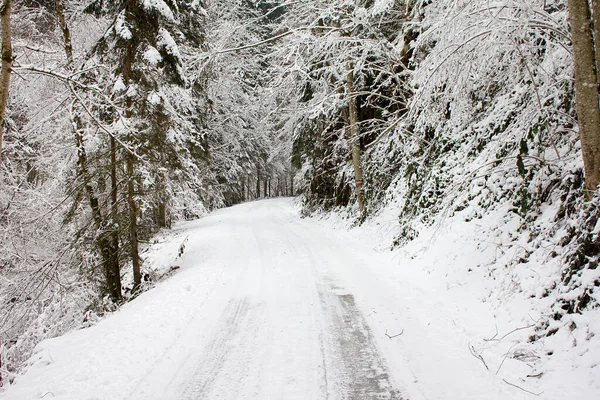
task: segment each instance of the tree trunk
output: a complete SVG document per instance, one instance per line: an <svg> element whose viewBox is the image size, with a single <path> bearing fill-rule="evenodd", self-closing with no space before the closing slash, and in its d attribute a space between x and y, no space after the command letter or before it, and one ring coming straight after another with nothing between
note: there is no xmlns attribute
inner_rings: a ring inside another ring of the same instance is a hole
<svg viewBox="0 0 600 400"><path fill-rule="evenodd" d="M167 226L166 210L166 206L164 202L160 201L157 208L157 222L156 222L159 228L166 228Z"/></svg>
<svg viewBox="0 0 600 400"><path fill-rule="evenodd" d="M290 173L290 191L289 195L293 197L294 195L294 173L293 168L291 168Z"/></svg>
<svg viewBox="0 0 600 400"><path fill-rule="evenodd" d="M358 113L356 97L354 94L354 79L353 66L351 62L347 62L347 93L349 105L349 123L351 150L355 179L357 199L361 215L365 213L363 195L362 191L363 181L363 177L361 163L361 154L359 138Z"/></svg>
<svg viewBox="0 0 600 400"><path fill-rule="evenodd" d="M111 198L110 223L104 218L100 209L98 198L94 192L87 168L87 156L83 136L81 132L83 123L72 108L71 113L72 123L78 151L78 174L82 178L85 190L91 209L95 227L99 233L96 243L102 259L106 290L112 301L119 302L122 298L122 291L119 258L119 236L116 228L117 210L117 189L115 141L112 137L110 142L111 164ZM70 31L64 17L64 11L61 0L56 0L56 8L59 24L63 33L64 47L67 59L67 65L70 70L73 66L72 49Z"/></svg>
<svg viewBox="0 0 600 400"><path fill-rule="evenodd" d="M597 79L599 86L598 90L600 94L600 0L591 0L592 14L592 21L594 42L595 56L595 60Z"/></svg>
<svg viewBox="0 0 600 400"><path fill-rule="evenodd" d="M168 197L166 187L165 178L162 172L158 172L156 179L156 194L158 202L157 208L155 213L156 219L155 223L157 224L159 228L166 228L168 224L167 222L168 206ZM161 165L166 165L166 162L163 157L164 153L163 151L160 151L160 161Z"/></svg>
<svg viewBox="0 0 600 400"><path fill-rule="evenodd" d="M600 112L598 106L598 83L596 65L596 57L591 25L591 14L587 0L569 0L569 18L572 30L575 73L576 105L579 125L579 132L585 171L585 195L588 200L593 196L600 182Z"/></svg>
<svg viewBox="0 0 600 400"><path fill-rule="evenodd" d="M120 263L119 254L119 236L117 220L118 212L118 189L117 176L116 143L115 139L111 136L110 142L111 164L111 209L110 213L111 217L110 230L108 233L110 237L111 254L110 269L111 284L115 286L115 292L117 289L120 297L121 291Z"/></svg>
<svg viewBox="0 0 600 400"><path fill-rule="evenodd" d="M0 158L1 160L3 142L4 120L9 94L10 80L12 69L12 64L13 60L12 49L11 18L11 12L12 0L3 0L0 10L1 38L2 44L1 48L2 60L2 69L0 77Z"/></svg>
<svg viewBox="0 0 600 400"><path fill-rule="evenodd" d="M245 184L246 180L243 178L242 177L240 181L241 191L240 202L244 202L245 200L246 192L245 188Z"/></svg>
<svg viewBox="0 0 600 400"><path fill-rule="evenodd" d="M59 26L63 34L63 45L67 58L67 65L72 65L73 61L73 54L71 37L70 30L66 21L64 13L63 0L55 0L55 5L58 21Z"/></svg>
<svg viewBox="0 0 600 400"><path fill-rule="evenodd" d="M129 151L126 156L127 172L127 200L129 211L129 225L130 247L130 253L132 260L134 284L134 291L141 283L141 273L138 243L137 211L135 199L135 191L134 180L135 176L134 169L134 156Z"/></svg>
<svg viewBox="0 0 600 400"><path fill-rule="evenodd" d="M141 273L138 238L137 213L137 207L135 199L135 188L134 184L135 174L135 161L133 151L133 138L130 132L126 141L132 148L128 149L126 155L127 183L127 200L129 211L129 223L130 253L132 260L134 284L134 291L141 283ZM136 50L135 45L130 38L127 44L125 57L123 63L123 77L126 85L130 84L132 76L132 66ZM135 0L128 0L126 7L126 18L128 18L133 14L139 10ZM126 116L130 119L133 115L132 102L131 97L127 96L126 105Z"/></svg>
<svg viewBox="0 0 600 400"><path fill-rule="evenodd" d="M72 114L73 124L78 152L78 174L83 181L83 186L89 202L95 227L99 233L96 241L102 260L107 292L113 301L117 302L121 300L121 292L120 269L118 259L118 236L114 234L112 229L107 231L107 225L101 211L98 198L95 194L87 167L87 156L84 143L83 136L80 129L81 123L73 111Z"/></svg>
<svg viewBox="0 0 600 400"><path fill-rule="evenodd" d="M256 191L256 198L259 199L260 197L260 182L261 174L260 165L258 165L257 168L257 172Z"/></svg>
<svg viewBox="0 0 600 400"><path fill-rule="evenodd" d="M263 192L265 199L268 195L267 192L268 177L265 177L263 180Z"/></svg>

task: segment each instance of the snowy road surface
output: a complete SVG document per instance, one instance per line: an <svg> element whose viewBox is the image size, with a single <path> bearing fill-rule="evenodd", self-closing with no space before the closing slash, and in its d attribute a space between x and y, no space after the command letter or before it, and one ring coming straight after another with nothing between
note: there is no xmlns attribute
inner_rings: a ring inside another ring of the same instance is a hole
<svg viewBox="0 0 600 400"><path fill-rule="evenodd" d="M91 400L96 399L303 399L358 400L381 399L521 399L528 395L503 383L468 352L468 334L460 330L460 320L433 297L406 282L395 281L387 272L397 267L388 253L383 254L318 221L299 218L289 198L250 203L217 212L201 220L178 225L175 239L153 258L169 257L187 236L185 254L172 263L181 266L175 275L92 327L41 343L32 359L29 371L0 398L4 400L49 399ZM451 304L450 309L458 309L461 304Z"/></svg>
<svg viewBox="0 0 600 400"><path fill-rule="evenodd" d="M188 344L197 335L203 335L200 345L182 362L177 361L178 372L157 387L152 387L152 383L169 373L160 364L130 393L141 398L204 399L376 399L400 399L390 381L388 370L373 341L373 336L352 296L339 287L335 277L327 274L332 270L321 267L355 262L352 252L340 254L340 245L335 240L303 228L279 202L255 203L222 213L212 218L220 233L212 261L220 270L214 291L205 303L197 303L196 314L201 316L205 311L213 317L208 321L198 318L185 327L190 339L177 344L183 353L189 351ZM194 241L190 239L188 257L200 261L207 243L194 248Z"/></svg>

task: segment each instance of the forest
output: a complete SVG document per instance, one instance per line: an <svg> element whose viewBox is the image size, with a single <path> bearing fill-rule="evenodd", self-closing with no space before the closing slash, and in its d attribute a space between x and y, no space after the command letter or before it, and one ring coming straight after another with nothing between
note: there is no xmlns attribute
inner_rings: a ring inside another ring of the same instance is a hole
<svg viewBox="0 0 600 400"><path fill-rule="evenodd" d="M304 218L335 216L344 220L348 228L394 220L386 247L395 252L455 221L483 227L481 242L499 240L494 258L481 279L489 280L499 305L505 297L524 296L542 311L529 328L532 344L562 332L586 331L589 340L594 334L579 317L598 315L600 279L599 260L600 150L599 69L600 2L585 0L2 0L0 11L2 64L0 87L0 385L21 371L37 343L95 323L164 279L145 259L156 234L220 208L270 197L298 196ZM524 271L534 262L545 270L535 289L528 290Z"/></svg>

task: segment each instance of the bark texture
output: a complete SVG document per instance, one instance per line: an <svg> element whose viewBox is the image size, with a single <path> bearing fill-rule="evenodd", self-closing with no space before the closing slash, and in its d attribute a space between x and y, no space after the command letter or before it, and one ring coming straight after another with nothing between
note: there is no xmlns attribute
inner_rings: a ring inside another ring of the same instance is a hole
<svg viewBox="0 0 600 400"><path fill-rule="evenodd" d="M599 69L600 65L600 51L596 50L600 41L600 0L591 0L592 21L594 42L595 58L596 72L598 76L600 73ZM600 92L600 86L599 88L599 94Z"/></svg>
<svg viewBox="0 0 600 400"><path fill-rule="evenodd" d="M359 137L358 112L356 97L354 94L354 68L351 62L347 62L347 92L349 104L349 131L350 133L349 138L351 146L352 162L355 176L356 194L360 213L364 214L365 210L363 193L362 189L363 183L363 176L361 162L361 153Z"/></svg>
<svg viewBox="0 0 600 400"><path fill-rule="evenodd" d="M72 42L71 37L70 30L66 21L64 11L63 0L55 0L55 6L57 15L58 23L63 35L63 44L64 48L67 58L67 64L72 65L73 61L73 57Z"/></svg>
<svg viewBox="0 0 600 400"><path fill-rule="evenodd" d="M585 194L588 199L593 196L600 181L600 112L598 106L598 81L595 48L591 22L592 15L587 0L569 0L569 18L572 30L575 73L576 103L578 118L580 139L584 164L585 180ZM597 9L597 0L595 0L593 6Z"/></svg>
<svg viewBox="0 0 600 400"><path fill-rule="evenodd" d="M134 283L134 289L138 287L141 283L141 270L139 253L137 215L137 207L135 199L135 195L134 178L135 174L134 167L134 156L129 152L126 157L127 171L128 178L127 187L127 200L129 211L129 225L130 247L130 254L132 259Z"/></svg>
<svg viewBox="0 0 600 400"><path fill-rule="evenodd" d="M3 146L4 119L9 95L10 80L12 69L13 56L12 51L11 15L12 0L3 0L0 10L1 38L2 43L1 47L2 61L2 69L0 77L0 157L1 157Z"/></svg>

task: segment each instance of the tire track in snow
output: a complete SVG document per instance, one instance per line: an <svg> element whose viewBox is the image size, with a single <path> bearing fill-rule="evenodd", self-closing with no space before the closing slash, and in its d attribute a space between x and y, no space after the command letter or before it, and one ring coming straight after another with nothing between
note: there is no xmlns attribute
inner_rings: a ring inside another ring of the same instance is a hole
<svg viewBox="0 0 600 400"><path fill-rule="evenodd" d="M390 377L388 368L376 345L370 328L361 312L357 306L353 295L347 293L335 284L335 280L323 275L324 271L316 266L325 266L329 263L347 263L352 257L351 253L339 260L338 243L328 237L315 237L313 232L303 229L296 224L286 224L283 219L277 218L282 225L286 225L286 234L295 238L289 241L295 246L296 257L302 255L309 258L320 304L321 330L319 337L323 363L324 395L326 399L337 400L406 400L394 387Z"/></svg>
<svg viewBox="0 0 600 400"><path fill-rule="evenodd" d="M223 301L223 313L210 330L212 334L209 341L195 357L180 386L180 395L172 398L178 400L224 399L339 400L403 400L393 386L385 361L376 347L372 333L353 296L334 284L340 281L328 277L331 265L346 265L354 254L350 252L340 257L339 242L306 228L294 218L273 210L263 211L264 205L258 205L246 224L238 225L234 235L236 244L244 249L244 267L238 273L233 293L236 297Z"/></svg>
<svg viewBox="0 0 600 400"><path fill-rule="evenodd" d="M374 342L372 333L361 312L357 307L353 296L344 292L334 285L322 285L319 294L322 309L327 318L327 330L329 334L328 353L326 357L329 369L332 373L334 380L330 389L336 393L331 397L347 400L405 400L393 386L386 363L380 354Z"/></svg>
<svg viewBox="0 0 600 400"><path fill-rule="evenodd" d="M248 370L248 366L252 361L255 346L252 345L260 326L262 310L262 305L251 301L246 297L231 299L228 304L216 330L217 334L208 345L204 351L200 366L194 372L183 392L181 400L193 400L208 399L212 392L217 380L223 380L238 383L248 377L248 375L240 376L235 375L241 371ZM242 385L236 384L226 385L230 391L223 398L235 398Z"/></svg>

